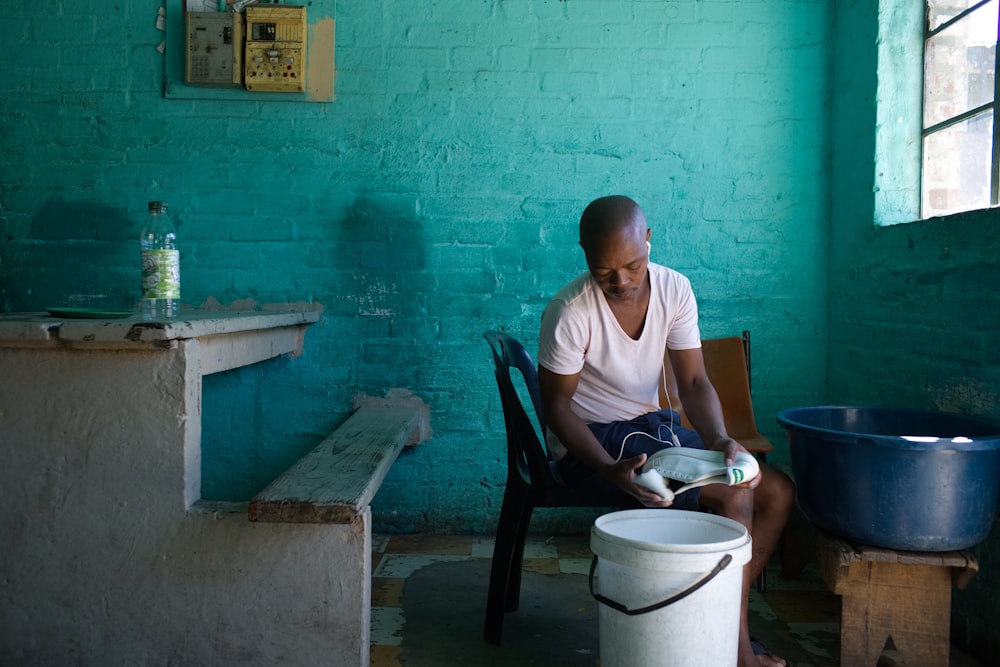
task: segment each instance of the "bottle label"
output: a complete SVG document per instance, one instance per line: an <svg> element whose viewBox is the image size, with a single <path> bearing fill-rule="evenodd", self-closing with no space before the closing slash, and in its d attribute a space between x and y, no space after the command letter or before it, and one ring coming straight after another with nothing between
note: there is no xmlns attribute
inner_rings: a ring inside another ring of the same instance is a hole
<svg viewBox="0 0 1000 667"><path fill-rule="evenodd" d="M162 249L158 250L142 250L142 299L180 299L180 279L179 252L175 249Z"/></svg>

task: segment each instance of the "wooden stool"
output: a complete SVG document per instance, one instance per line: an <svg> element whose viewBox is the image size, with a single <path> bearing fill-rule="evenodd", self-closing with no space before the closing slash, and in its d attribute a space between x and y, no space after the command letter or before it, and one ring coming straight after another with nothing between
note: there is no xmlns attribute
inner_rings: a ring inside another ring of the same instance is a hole
<svg viewBox="0 0 1000 667"><path fill-rule="evenodd" d="M950 641L951 586L963 589L978 571L978 562L969 551L935 552L931 553L899 551L849 543L820 532L816 539L821 577L831 590L842 597L840 663L842 667L875 667L890 636L907 667L947 667L949 663Z"/></svg>

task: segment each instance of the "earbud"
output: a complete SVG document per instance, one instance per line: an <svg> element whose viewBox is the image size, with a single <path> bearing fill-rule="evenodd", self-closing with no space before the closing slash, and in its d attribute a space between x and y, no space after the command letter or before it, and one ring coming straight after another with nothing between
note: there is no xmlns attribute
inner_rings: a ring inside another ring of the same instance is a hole
<svg viewBox="0 0 1000 667"><path fill-rule="evenodd" d="M647 252L651 252L651 244L648 240L647 243Z"/></svg>

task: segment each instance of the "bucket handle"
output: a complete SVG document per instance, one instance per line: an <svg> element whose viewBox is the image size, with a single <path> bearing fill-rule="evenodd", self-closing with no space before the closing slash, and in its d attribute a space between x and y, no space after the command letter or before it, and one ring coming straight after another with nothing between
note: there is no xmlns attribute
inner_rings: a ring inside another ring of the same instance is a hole
<svg viewBox="0 0 1000 667"><path fill-rule="evenodd" d="M690 595L708 583L728 566L732 560L732 555L727 553L723 556L715 567L709 574L686 589L660 602L636 609L629 609L623 604L594 592L594 575L598 561L598 556L594 556L591 563L588 582L591 595L599 602L629 616L635 616L658 610L670 605Z"/></svg>

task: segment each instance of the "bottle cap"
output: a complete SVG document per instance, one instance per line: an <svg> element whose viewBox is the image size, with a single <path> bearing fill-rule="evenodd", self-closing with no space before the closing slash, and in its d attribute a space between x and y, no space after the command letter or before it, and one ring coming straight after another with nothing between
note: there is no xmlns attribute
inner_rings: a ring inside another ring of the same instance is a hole
<svg viewBox="0 0 1000 667"><path fill-rule="evenodd" d="M160 201L150 201L148 204L148 210L151 212L166 212L168 207L166 202Z"/></svg>

